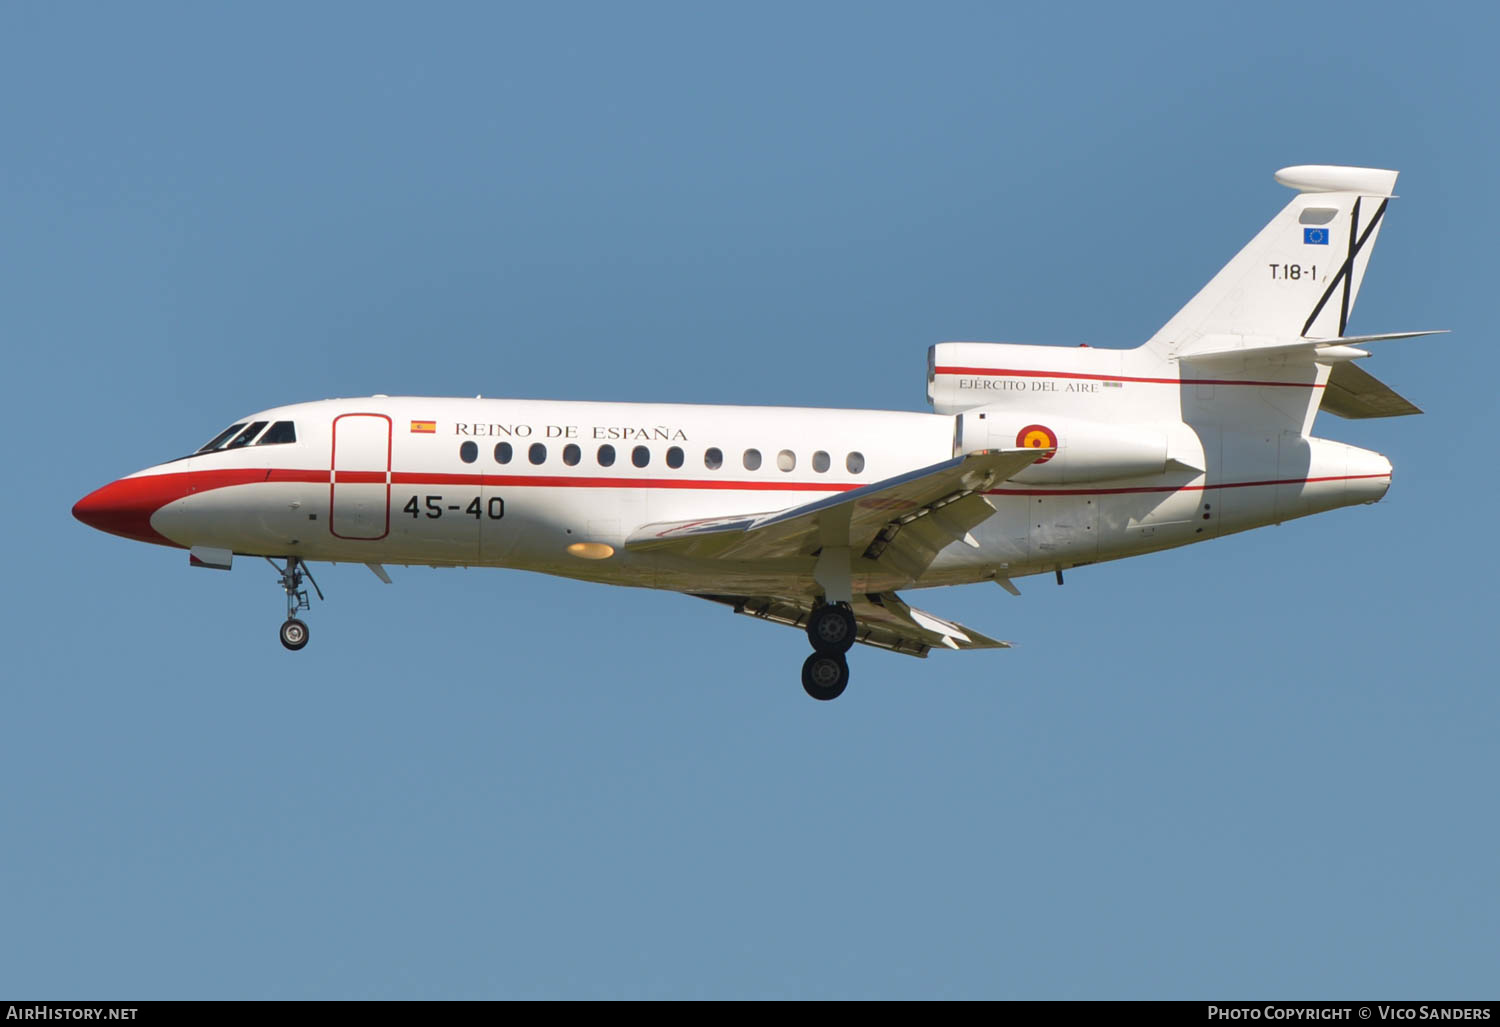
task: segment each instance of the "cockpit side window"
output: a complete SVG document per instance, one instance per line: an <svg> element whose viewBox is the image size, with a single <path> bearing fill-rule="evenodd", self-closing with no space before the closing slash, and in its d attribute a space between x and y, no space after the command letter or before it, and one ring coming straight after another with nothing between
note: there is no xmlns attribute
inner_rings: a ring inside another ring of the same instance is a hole
<svg viewBox="0 0 1500 1027"><path fill-rule="evenodd" d="M268 422L262 421L253 422L224 446L226 450L235 449L248 445L265 427Z"/></svg>
<svg viewBox="0 0 1500 1027"><path fill-rule="evenodd" d="M296 443L296 435L294 423L290 421L279 421L274 423L255 444L256 446L279 444Z"/></svg>
<svg viewBox="0 0 1500 1027"><path fill-rule="evenodd" d="M208 443L200 448L196 453L205 453L213 451L219 448L229 439L241 431L245 426L244 421L232 425L216 436Z"/></svg>

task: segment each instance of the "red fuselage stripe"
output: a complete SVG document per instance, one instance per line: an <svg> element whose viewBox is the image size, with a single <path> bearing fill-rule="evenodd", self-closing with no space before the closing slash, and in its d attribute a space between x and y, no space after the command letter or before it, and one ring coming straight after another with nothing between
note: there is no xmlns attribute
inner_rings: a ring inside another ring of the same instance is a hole
<svg viewBox="0 0 1500 1027"><path fill-rule="evenodd" d="M948 366L934 367L934 373L938 375L970 375L974 376L1050 378L1175 385L1209 385L1310 388L1324 388L1323 385L1307 382L1248 380L1162 378L1125 376L1067 372Z"/></svg>
<svg viewBox="0 0 1500 1027"><path fill-rule="evenodd" d="M516 487L681 489L700 490L796 491L841 492L863 487L858 483L838 483L822 481L744 481L725 479L693 479L511 474L473 473L468 474L456 473L436 474L416 472L397 472L393 474L393 484L418 485L474 485Z"/></svg>
<svg viewBox="0 0 1500 1027"><path fill-rule="evenodd" d="M331 477L328 470L241 468L139 476L118 480L86 496L72 510L77 518L101 530L137 540L172 546L179 545L160 535L150 524L154 512L185 497L237 486L272 482L328 485ZM541 475L443 474L400 472L390 476L399 484L437 486L450 485L514 487L722 490L840 493L861 487L856 483L710 480ZM1216 490L1391 478L1389 473L1180 485L1103 488L1048 488L1030 487L990 489L987 494L1010 496L1098 496ZM366 472L371 483L388 486L383 472ZM349 481L341 471L336 482Z"/></svg>
<svg viewBox="0 0 1500 1027"><path fill-rule="evenodd" d="M269 482L298 482L320 484L327 484L330 479L329 472L325 470L279 469L267 470L265 480ZM382 472L379 476L379 483L384 483L384 475ZM342 473L339 480L344 481L348 480Z"/></svg>
<svg viewBox="0 0 1500 1027"><path fill-rule="evenodd" d="M986 490L986 494L993 495L1028 496L1074 496L1167 493L1182 491L1206 491L1239 488L1307 484L1340 481L1350 481L1376 479L1389 479L1391 474L1348 475L1202 484L1189 484L1177 486L1128 487L1099 489L1079 488L1007 488Z"/></svg>
<svg viewBox="0 0 1500 1027"><path fill-rule="evenodd" d="M481 486L543 488L592 488L767 491L844 492L860 488L862 484L812 481L754 481L546 475L504 475L481 473L446 473L392 472L391 484L414 486ZM197 471L121 480L165 498L161 505L185 496L232 486L268 482L330 483L330 474L327 470L262 468L224 471ZM989 495L1113 495L1199 491L1387 478L1390 474L1365 474L1179 485L1088 488L1022 486L986 490ZM367 472L354 476L341 470L336 478L339 484L363 483L385 484L384 472Z"/></svg>

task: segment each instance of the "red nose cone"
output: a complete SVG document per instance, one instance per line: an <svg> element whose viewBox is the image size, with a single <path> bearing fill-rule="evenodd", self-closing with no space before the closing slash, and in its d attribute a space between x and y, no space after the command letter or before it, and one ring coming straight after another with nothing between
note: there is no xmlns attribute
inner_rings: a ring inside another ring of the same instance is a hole
<svg viewBox="0 0 1500 1027"><path fill-rule="evenodd" d="M81 522L102 531L137 540L166 545L175 545L153 529L150 522L151 515L178 496L166 494L148 478L128 478L116 481L89 494L75 504L71 512Z"/></svg>

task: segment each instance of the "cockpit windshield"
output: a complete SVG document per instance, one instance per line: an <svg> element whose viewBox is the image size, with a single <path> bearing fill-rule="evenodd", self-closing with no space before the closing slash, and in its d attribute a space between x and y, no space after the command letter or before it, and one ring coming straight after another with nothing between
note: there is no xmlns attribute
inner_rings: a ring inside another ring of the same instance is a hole
<svg viewBox="0 0 1500 1027"><path fill-rule="evenodd" d="M296 443L296 433L294 421L277 421L266 427L268 422L263 421L239 422L230 426L191 455L197 455L240 448L250 445L258 446Z"/></svg>
<svg viewBox="0 0 1500 1027"><path fill-rule="evenodd" d="M238 434L245 426L245 422L232 425L216 436L209 442L200 448L196 453L205 453L219 449L227 440Z"/></svg>
<svg viewBox="0 0 1500 1027"><path fill-rule="evenodd" d="M291 443L296 442L296 435L294 423L290 421L279 421L274 423L256 443L257 446Z"/></svg>
<svg viewBox="0 0 1500 1027"><path fill-rule="evenodd" d="M249 444L267 425L267 421L257 421L252 423L222 447L227 450L239 448Z"/></svg>

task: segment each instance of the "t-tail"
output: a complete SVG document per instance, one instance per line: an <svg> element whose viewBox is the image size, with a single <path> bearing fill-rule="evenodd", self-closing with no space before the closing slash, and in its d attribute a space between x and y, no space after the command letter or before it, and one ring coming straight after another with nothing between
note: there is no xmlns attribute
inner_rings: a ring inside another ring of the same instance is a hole
<svg viewBox="0 0 1500 1027"><path fill-rule="evenodd" d="M1297 195L1153 337L1130 350L947 341L929 351L928 396L936 412L955 415L955 452L1033 445L1057 451L1013 477L1019 487L1101 488L1122 495L1147 479L1155 479L1147 494L1174 498L1137 515L1164 546L1380 498L1390 483L1391 463L1379 454L1312 435L1318 410L1353 419L1421 413L1416 406L1358 367L1369 343L1434 333L1345 334L1397 182L1396 171L1319 165L1284 168L1275 177ZM1166 521L1189 533L1171 536Z"/></svg>
<svg viewBox="0 0 1500 1027"><path fill-rule="evenodd" d="M1353 363L1369 355L1362 344L1436 333L1400 332L1348 337L1345 333L1393 193L1397 171L1339 166L1305 165L1278 170L1276 180L1298 194L1206 285L1141 348L1176 368L1183 380L1212 381L1231 379L1265 381L1264 388L1234 390L1225 395L1205 394L1197 418L1247 426L1264 421L1268 406L1278 427L1308 434L1319 407L1342 417L1365 418L1421 413L1418 408Z"/></svg>
<svg viewBox="0 0 1500 1027"><path fill-rule="evenodd" d="M1298 194L1158 332L1136 348L1123 350L958 342L940 343L929 352L928 397L937 413L954 413L997 405L1030 415L1086 416L1097 422L1167 421L1246 432L1309 435L1319 408L1348 419L1420 414L1416 406L1363 370L1355 363L1369 355L1365 344L1437 333L1424 331L1349 336L1345 333L1391 201L1397 171L1305 164L1280 170L1275 179Z"/></svg>

